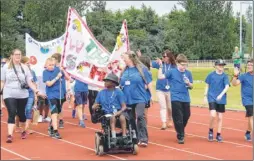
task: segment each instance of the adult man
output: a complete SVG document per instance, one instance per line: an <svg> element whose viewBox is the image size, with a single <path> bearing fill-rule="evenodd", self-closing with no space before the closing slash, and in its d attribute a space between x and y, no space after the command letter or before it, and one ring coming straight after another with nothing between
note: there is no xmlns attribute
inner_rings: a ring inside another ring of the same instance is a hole
<svg viewBox="0 0 254 161"><path fill-rule="evenodd" d="M242 55L241 51L239 51L237 46L236 45L235 50L232 57L233 58L234 66L234 67L238 67L236 68L240 69L240 65L242 60Z"/></svg>

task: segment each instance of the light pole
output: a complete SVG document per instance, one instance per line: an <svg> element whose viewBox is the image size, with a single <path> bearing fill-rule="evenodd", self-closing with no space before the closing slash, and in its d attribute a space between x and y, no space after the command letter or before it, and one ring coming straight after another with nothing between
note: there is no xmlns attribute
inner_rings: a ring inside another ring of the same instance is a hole
<svg viewBox="0 0 254 161"><path fill-rule="evenodd" d="M253 4L254 2L253 0L253 3L249 2L240 2L240 51L242 54L242 4ZM252 57L253 55L253 24L252 26ZM252 25L253 23L253 14L254 14L252 11ZM253 6L252 8L254 8Z"/></svg>

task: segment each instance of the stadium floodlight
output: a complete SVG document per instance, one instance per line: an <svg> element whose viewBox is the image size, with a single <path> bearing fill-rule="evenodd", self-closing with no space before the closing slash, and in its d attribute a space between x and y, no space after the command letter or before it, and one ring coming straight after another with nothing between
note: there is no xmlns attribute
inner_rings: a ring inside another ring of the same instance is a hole
<svg viewBox="0 0 254 161"><path fill-rule="evenodd" d="M254 2L248 2L244 1L246 2L240 2L240 51L242 54L242 4L249 4L253 4ZM253 24L252 26L252 58L253 56ZM253 11L252 13L252 25L253 23ZM252 6L252 8L254 8L253 5Z"/></svg>

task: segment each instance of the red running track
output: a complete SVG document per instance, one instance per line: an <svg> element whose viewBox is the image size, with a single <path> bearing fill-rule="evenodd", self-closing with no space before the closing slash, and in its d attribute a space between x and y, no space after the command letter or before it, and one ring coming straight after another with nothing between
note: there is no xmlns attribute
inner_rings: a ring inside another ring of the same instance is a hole
<svg viewBox="0 0 254 161"><path fill-rule="evenodd" d="M78 120L71 118L71 109L68 109L66 105L64 107L64 114L65 128L59 130L63 138L60 140L50 138L47 134L48 123L40 123L36 126L31 127L35 130L35 134L29 135L24 141L20 137L20 133L15 133L13 143L9 144L6 143L7 129L7 112L5 108L3 111L4 115L1 119L1 160L84 160L165 160L252 160L252 153L253 149L252 142L246 142L244 139L244 134L246 129L247 123L244 112L239 112L227 111L224 116L222 135L224 139L224 143L210 142L207 141L209 114L207 108L192 108L191 111L192 114L186 129L186 135L185 144L181 145L178 144L176 138L176 134L173 128L168 129L164 131L160 130L161 124L159 112L159 106L156 102L149 110L148 115L148 122L149 144L147 148L139 148L139 155L125 154L116 154L101 156L96 156L94 150L94 143L95 131L100 129L100 124L92 124L89 118L88 109L85 110L88 118L86 122L86 128L82 128L78 126Z"/></svg>

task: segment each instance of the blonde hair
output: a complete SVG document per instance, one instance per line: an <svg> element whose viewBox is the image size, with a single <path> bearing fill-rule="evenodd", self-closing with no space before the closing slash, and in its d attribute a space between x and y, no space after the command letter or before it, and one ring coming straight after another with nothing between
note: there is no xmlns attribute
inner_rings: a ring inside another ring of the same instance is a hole
<svg viewBox="0 0 254 161"><path fill-rule="evenodd" d="M147 83L144 75L143 68L144 67L145 67L141 62L139 59L139 57L135 54L136 53L132 51L128 51L123 54L129 55L128 56L129 58L132 62L135 67L136 67L145 83L146 85ZM127 70L126 69L126 66L125 69L123 71Z"/></svg>
<svg viewBox="0 0 254 161"><path fill-rule="evenodd" d="M26 63L30 60L29 59L27 56L22 56L21 63L25 64Z"/></svg>
<svg viewBox="0 0 254 161"><path fill-rule="evenodd" d="M13 56L16 51L20 51L22 56L22 53L20 49L16 48L17 49L12 50L10 54L11 56L10 57L9 66L8 64L8 69L12 69L14 65L12 56Z"/></svg>
<svg viewBox="0 0 254 161"><path fill-rule="evenodd" d="M54 58L50 57L46 59L44 67L46 67L49 61L50 62L54 62Z"/></svg>
<svg viewBox="0 0 254 161"><path fill-rule="evenodd" d="M188 61L187 57L183 54L179 54L176 59L176 62L179 63L187 63Z"/></svg>

